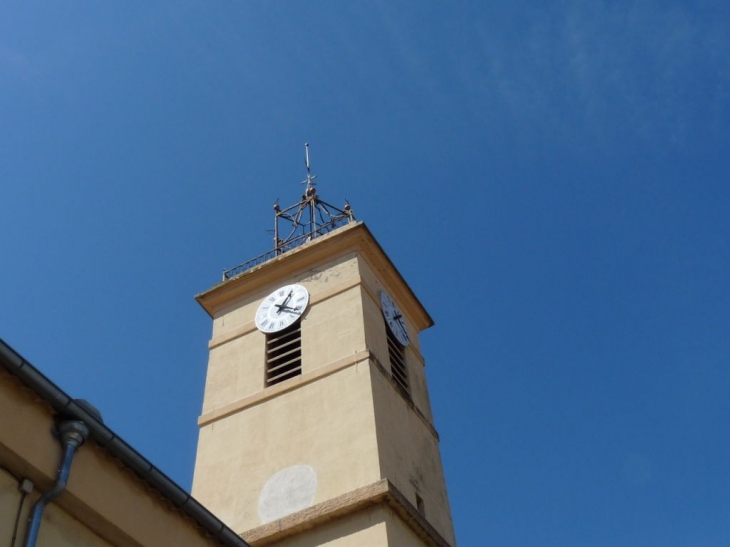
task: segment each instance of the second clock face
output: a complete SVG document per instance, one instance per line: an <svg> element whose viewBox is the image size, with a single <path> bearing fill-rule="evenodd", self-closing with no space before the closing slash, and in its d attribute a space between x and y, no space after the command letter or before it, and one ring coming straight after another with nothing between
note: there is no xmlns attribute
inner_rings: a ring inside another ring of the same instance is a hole
<svg viewBox="0 0 730 547"><path fill-rule="evenodd" d="M258 329L265 333L279 332L299 320L308 303L309 297L308 291L301 285L294 284L282 287L274 291L262 301L256 313L255 322Z"/></svg>
<svg viewBox="0 0 730 547"><path fill-rule="evenodd" d="M397 306L390 296L385 291L381 291L380 295L381 305L386 322L391 331L396 338L403 346L407 346L410 342L407 328L402 314Z"/></svg>

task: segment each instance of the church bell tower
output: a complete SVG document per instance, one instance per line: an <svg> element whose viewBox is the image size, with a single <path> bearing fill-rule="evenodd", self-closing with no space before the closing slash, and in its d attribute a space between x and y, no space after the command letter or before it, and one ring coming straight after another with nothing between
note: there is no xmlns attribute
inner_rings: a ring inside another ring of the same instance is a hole
<svg viewBox="0 0 730 547"><path fill-rule="evenodd" d="M224 273L223 281L195 298L214 320L193 484L192 494L253 546L273 545L282 547L351 546L456 546L437 437L433 421L418 334L434 323L364 223L356 221L348 204L342 210L321 200L316 191L307 153L306 190L300 202L286 209L275 206L275 249Z"/></svg>

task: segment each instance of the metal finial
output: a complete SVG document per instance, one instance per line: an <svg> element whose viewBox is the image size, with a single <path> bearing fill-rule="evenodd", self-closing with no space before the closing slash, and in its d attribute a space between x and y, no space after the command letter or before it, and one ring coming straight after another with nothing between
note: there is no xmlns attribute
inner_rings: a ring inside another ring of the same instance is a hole
<svg viewBox="0 0 730 547"><path fill-rule="evenodd" d="M301 183L307 185L307 191L315 186L314 179L316 179L316 175L312 175L311 172L309 156L309 144L305 142L305 164L307 171L307 179Z"/></svg>

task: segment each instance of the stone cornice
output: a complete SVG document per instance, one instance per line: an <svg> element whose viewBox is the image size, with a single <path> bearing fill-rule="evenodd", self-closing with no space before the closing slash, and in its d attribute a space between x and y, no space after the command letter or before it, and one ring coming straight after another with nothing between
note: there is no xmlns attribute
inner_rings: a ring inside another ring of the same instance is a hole
<svg viewBox="0 0 730 547"><path fill-rule="evenodd" d="M364 257L378 274L389 291L396 294L405 293L410 297L402 299L398 302L420 331L433 325L432 319L364 223L356 221L287 252L250 269L227 281L223 282L196 296L196 299L212 318L234 299L258 290L270 284L282 282L298 272L302 272L316 264L341 256L353 251Z"/></svg>
<svg viewBox="0 0 730 547"><path fill-rule="evenodd" d="M326 501L250 530L240 535L253 547L262 547L317 527L328 522L379 504L385 504L430 547L453 547L427 520L399 490L387 479L382 480Z"/></svg>
<svg viewBox="0 0 730 547"><path fill-rule="evenodd" d="M366 361L383 376L434 437L438 441L439 435L433 424L414 403L411 399L403 396L400 389L387 370L371 351L364 349L344 358L340 359L313 371L272 386L262 391L238 400L219 408L207 412L199 417L198 422L200 428L216 421L298 388L335 373L340 370Z"/></svg>
<svg viewBox="0 0 730 547"><path fill-rule="evenodd" d="M265 390L233 402L220 408L207 412L199 417L197 424L201 427L235 413L256 405L290 391L294 390L348 367L367 360L371 354L368 350L363 350L319 368L311 372L294 377L286 381L267 388Z"/></svg>

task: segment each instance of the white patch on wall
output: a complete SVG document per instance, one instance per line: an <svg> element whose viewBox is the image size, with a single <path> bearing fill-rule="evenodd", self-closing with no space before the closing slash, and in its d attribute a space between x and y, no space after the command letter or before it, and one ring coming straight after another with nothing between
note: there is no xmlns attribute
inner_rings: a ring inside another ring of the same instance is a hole
<svg viewBox="0 0 730 547"><path fill-rule="evenodd" d="M259 515L262 523L267 523L311 506L314 502L317 486L317 475L312 467L305 465L297 465L279 471L269 478L262 489L259 499Z"/></svg>

